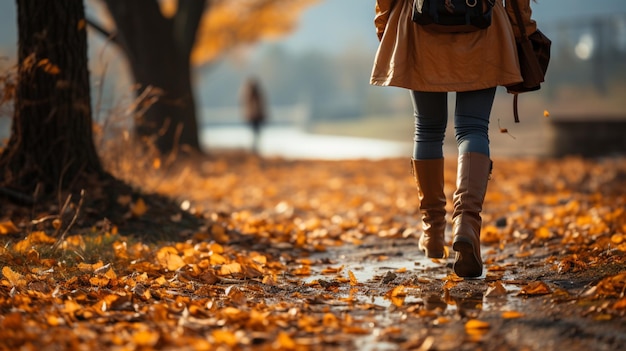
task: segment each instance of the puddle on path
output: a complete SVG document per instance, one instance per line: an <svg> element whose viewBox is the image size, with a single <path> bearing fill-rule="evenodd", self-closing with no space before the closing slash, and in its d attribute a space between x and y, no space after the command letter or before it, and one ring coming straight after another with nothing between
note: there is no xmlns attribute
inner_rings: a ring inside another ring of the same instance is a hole
<svg viewBox="0 0 626 351"><path fill-rule="evenodd" d="M468 309L472 309L478 306L479 311L511 311L523 309L524 298L517 295L521 289L520 285L501 283L507 293L495 297L485 296L484 288L480 293L474 293L467 297L461 298L457 296L453 299L445 296L445 292L441 287L433 292L432 286L428 292L418 286L433 283L443 286L445 278L450 276L453 258L434 260L426 258L420 253L411 253L382 260L373 259L378 256L374 253L367 253L356 259L349 254L340 254L328 264L319 264L311 267L312 274L302 280L307 284L320 280L331 281L338 279L349 279L350 271L359 283L373 285L382 287L381 291L386 291L408 280L415 281L418 288L407 289L407 295L403 300L405 305L416 304L424 304L426 308L446 310L446 315L466 314ZM354 297L364 303L369 303L386 309L392 307L393 302L382 294L378 295L371 294L367 295L357 293ZM487 269L479 279L468 280L469 284L487 287L491 282L485 280ZM396 276L389 282L385 282L389 275ZM326 274L322 274L323 270L338 271ZM350 293L346 290L342 297L348 297Z"/></svg>

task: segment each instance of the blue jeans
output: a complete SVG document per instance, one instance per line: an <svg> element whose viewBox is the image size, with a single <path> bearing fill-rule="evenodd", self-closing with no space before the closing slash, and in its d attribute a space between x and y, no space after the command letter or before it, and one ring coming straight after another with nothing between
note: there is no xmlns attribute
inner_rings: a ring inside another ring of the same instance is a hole
<svg viewBox="0 0 626 351"><path fill-rule="evenodd" d="M496 87L480 90L456 93L456 105L454 118L455 136L459 154L474 152L490 155L488 131L490 115L496 91ZM443 146L448 116L448 92L427 92L411 91L415 120L415 130L413 159L430 159L443 158Z"/></svg>

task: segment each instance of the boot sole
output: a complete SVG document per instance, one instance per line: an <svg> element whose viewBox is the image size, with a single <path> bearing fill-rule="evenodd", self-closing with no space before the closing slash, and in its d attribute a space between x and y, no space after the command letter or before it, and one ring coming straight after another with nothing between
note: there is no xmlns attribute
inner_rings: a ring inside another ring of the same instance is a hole
<svg viewBox="0 0 626 351"><path fill-rule="evenodd" d="M453 268L455 272L459 277L476 278L481 276L483 268L481 260L476 255L473 243L468 239L461 237L456 237L453 246L453 250L457 251Z"/></svg>

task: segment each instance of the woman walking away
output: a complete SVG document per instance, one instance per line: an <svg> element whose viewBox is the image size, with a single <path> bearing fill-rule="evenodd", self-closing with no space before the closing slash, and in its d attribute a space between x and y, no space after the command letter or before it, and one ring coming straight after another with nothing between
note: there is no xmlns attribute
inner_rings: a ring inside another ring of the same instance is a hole
<svg viewBox="0 0 626 351"><path fill-rule="evenodd" d="M448 118L447 103L448 92L456 92L456 105L454 113L454 124L458 155L456 187L453 197L454 209L452 215L452 247L455 252L454 272L460 277L478 277L482 275L483 267L480 250L481 213L492 165L490 154L488 131L489 119L497 86L511 85L522 81L515 44L515 35L519 35L511 3L515 1L521 8L527 33L534 33L537 24L531 19L530 0L378 0L375 9L376 13L374 22L380 42L372 70L371 85L394 86L408 89L414 106L415 128L412 168L417 187L424 230L419 240L419 247L429 258L443 258L445 254L446 198L444 191L444 166L443 143ZM451 18L460 12L464 20L473 19L454 27ZM477 5L483 9L477 14L469 12ZM441 2L443 10L437 10L436 2Z"/></svg>

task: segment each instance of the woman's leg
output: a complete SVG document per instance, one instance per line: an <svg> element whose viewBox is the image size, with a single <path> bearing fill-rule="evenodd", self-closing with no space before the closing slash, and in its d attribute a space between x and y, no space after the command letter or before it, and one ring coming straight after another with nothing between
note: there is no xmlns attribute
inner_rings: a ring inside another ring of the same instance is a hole
<svg viewBox="0 0 626 351"><path fill-rule="evenodd" d="M411 95L415 113L415 126L414 149L412 161L413 172L418 191L418 197L420 201L420 212L422 216L422 233L419 240L419 247L429 258L443 258L445 254L445 230L446 226L445 211L446 200L444 192L444 186L443 171L444 167L443 156L443 143L447 121L447 93L433 93L413 91Z"/></svg>
<svg viewBox="0 0 626 351"><path fill-rule="evenodd" d="M476 152L489 156L490 155L488 134L489 122L491 112L495 95L496 87L481 90L465 92L460 92L456 94L456 107L454 119L455 129L455 136L459 153Z"/></svg>
<svg viewBox="0 0 626 351"><path fill-rule="evenodd" d="M455 117L455 133L459 154L457 169L456 190L453 197L454 211L452 216L453 228L453 248L456 253L454 269L457 275L464 277L478 277L482 275L482 262L480 250L480 233L482 222L480 214L482 210L485 195L492 164L490 156L488 132L489 118L495 94L496 87L483 90L457 93L457 99Z"/></svg>
<svg viewBox="0 0 626 351"><path fill-rule="evenodd" d="M434 159L443 158L443 144L447 123L448 114L447 101L447 93L441 92L425 92L411 91L411 95L413 104L415 121L415 127L413 157L415 159Z"/></svg>

